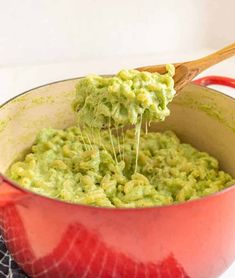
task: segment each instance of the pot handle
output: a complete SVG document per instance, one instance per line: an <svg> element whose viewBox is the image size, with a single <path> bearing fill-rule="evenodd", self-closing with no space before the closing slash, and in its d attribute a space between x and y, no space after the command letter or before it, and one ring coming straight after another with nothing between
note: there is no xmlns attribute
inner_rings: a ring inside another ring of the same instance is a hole
<svg viewBox="0 0 235 278"><path fill-rule="evenodd" d="M13 186L0 175L0 208L5 207L6 205L14 203L20 199L27 194L26 192L17 188Z"/></svg>
<svg viewBox="0 0 235 278"><path fill-rule="evenodd" d="M219 76L207 76L195 80L192 82L198 85L204 86L213 85L221 85L230 87L235 88L235 79L227 77Z"/></svg>

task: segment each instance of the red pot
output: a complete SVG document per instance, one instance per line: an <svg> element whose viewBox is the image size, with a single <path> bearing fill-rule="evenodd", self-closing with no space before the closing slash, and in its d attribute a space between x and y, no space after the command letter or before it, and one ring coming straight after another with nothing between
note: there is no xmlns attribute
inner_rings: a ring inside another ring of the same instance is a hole
<svg viewBox="0 0 235 278"><path fill-rule="evenodd" d="M96 277L121 277L142 277L177 278L189 277L194 278L208 278L217 277L235 260L235 186L213 195L198 200L170 206L136 209L110 209L71 204L41 196L23 189L2 175L2 183L0 187L0 214L2 230L7 246L14 258L27 274L32 277ZM175 98L171 105L172 115L163 123L153 124L152 130L173 129L183 141L191 143L198 148L210 153L219 159L222 168L235 176L235 99L201 86L191 84ZM31 145L39 129L46 127L64 128L74 123L75 119L71 109L72 92L77 79L58 82L37 88L27 92L4 104L0 109L0 169L4 173L18 154Z"/></svg>

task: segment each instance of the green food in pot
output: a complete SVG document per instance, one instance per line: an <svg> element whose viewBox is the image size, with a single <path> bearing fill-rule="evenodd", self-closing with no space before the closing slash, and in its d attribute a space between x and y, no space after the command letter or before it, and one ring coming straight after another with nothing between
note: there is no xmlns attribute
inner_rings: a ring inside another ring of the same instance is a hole
<svg viewBox="0 0 235 278"><path fill-rule="evenodd" d="M133 129L126 132L124 144L120 137L113 136L118 164L114 158L108 131L92 134L86 134L77 127L73 127L65 130L45 129L40 132L30 154L26 155L25 160L13 164L10 170L9 176L24 187L37 193L71 202L96 206L133 208L166 205L196 199L224 189L235 182L230 175L220 170L217 160L208 154L197 150L188 144L181 143L177 136L171 131L160 133L153 132L141 135L139 155L138 172L134 173L135 163L135 133Z"/></svg>
<svg viewBox="0 0 235 278"><path fill-rule="evenodd" d="M25 160L14 163L9 170L8 176L27 189L43 195L75 203L84 204L95 206L128 208L147 207L172 204L200 198L219 191L235 183L230 175L219 169L218 161L207 153L198 151L192 145L181 143L178 137L170 130L162 133L152 132L147 133L141 132L141 125L143 120L147 125L152 121L163 121L170 112L167 106L175 94L173 77L174 73L174 66L168 65L166 74L162 75L155 73L141 72L134 70L122 70L114 77L89 76L78 81L76 96L73 104L73 108L77 115L78 125L64 130L58 130L50 128L44 129L38 135L30 153L26 155ZM123 132L123 127L127 125L134 125L134 129Z"/></svg>

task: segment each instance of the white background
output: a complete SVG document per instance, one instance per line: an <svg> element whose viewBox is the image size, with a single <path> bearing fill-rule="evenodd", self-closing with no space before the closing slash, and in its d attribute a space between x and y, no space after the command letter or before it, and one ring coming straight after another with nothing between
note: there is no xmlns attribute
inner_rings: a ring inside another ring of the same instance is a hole
<svg viewBox="0 0 235 278"><path fill-rule="evenodd" d="M95 72L100 73L113 73L121 68L178 61L197 58L235 41L235 0L118 0L42 0L38 1L30 0L0 0L0 103L23 91L45 83ZM235 77L235 57L225 62L204 73ZM220 278L235 278L235 266L228 271ZM235 90L219 89L235 95Z"/></svg>
<svg viewBox="0 0 235 278"><path fill-rule="evenodd" d="M203 48L219 47L234 40L235 35L234 20L235 4L233 0L129 0L42 0L38 1L30 0L0 0L0 66L5 66L30 63L60 62L82 58L89 59L95 57L110 57L175 52L186 52Z"/></svg>

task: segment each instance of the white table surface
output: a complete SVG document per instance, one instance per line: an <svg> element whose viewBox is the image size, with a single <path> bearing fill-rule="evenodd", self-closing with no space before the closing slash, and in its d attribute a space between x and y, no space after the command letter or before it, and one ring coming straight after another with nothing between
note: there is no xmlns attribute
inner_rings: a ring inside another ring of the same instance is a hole
<svg viewBox="0 0 235 278"><path fill-rule="evenodd" d="M167 57L156 55L150 55L152 56L132 57L118 57L111 60L109 59L86 61L81 60L77 61L60 63L35 65L12 67L0 67L0 104L14 96L22 92L37 86L51 82L85 75L89 73L114 73L122 68L129 68L156 63L159 64L168 61L176 61L175 56ZM213 67L213 69L208 70L200 76L211 75L221 75L235 78L235 60L234 58ZM198 57L209 52L209 49L204 49L201 53L197 53L197 55L190 54L184 55L186 54L181 55L177 54L177 61L184 60L181 58L190 59ZM235 278L235 263L220 277L221 278ZM212 86L215 88L230 95L235 97L235 89L230 89L220 86Z"/></svg>

